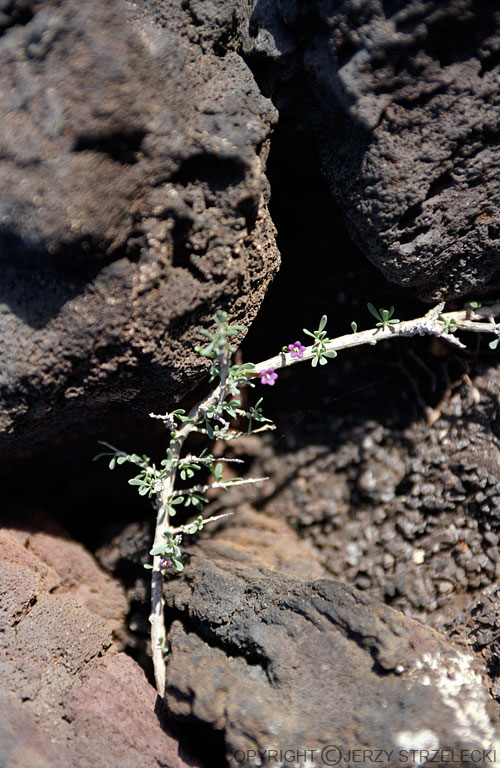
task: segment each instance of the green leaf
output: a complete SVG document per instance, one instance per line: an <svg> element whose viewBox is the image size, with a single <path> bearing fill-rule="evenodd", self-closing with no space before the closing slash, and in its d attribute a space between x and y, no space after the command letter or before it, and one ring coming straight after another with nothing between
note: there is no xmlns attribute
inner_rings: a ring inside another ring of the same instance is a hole
<svg viewBox="0 0 500 768"><path fill-rule="evenodd" d="M182 553L181 552L180 548L176 545L174 545L169 552L170 555L177 558L180 558Z"/></svg>
<svg viewBox="0 0 500 768"><path fill-rule="evenodd" d="M382 319L378 311L374 306L372 303L368 302L367 307L369 311L372 315L374 317L378 320Z"/></svg>
<svg viewBox="0 0 500 768"><path fill-rule="evenodd" d="M315 368L317 366L318 362L318 357L314 357L311 362L312 367Z"/></svg>
<svg viewBox="0 0 500 768"><path fill-rule="evenodd" d="M324 356L321 356L320 360L319 358L319 364L322 365L326 365L328 361L327 360Z"/></svg>
<svg viewBox="0 0 500 768"><path fill-rule="evenodd" d="M153 569L153 566L149 564L144 564L143 567L144 569L151 570Z"/></svg>
<svg viewBox="0 0 500 768"><path fill-rule="evenodd" d="M327 321L327 316L325 315L324 314L321 318L318 330L321 332L322 331L323 331L326 325Z"/></svg>
<svg viewBox="0 0 500 768"><path fill-rule="evenodd" d="M313 338L316 338L314 333L307 330L308 329L303 328L303 332L309 336Z"/></svg>
<svg viewBox="0 0 500 768"><path fill-rule="evenodd" d="M162 544L152 548L149 553L152 556L163 555L166 550L167 545L166 544Z"/></svg>
<svg viewBox="0 0 500 768"><path fill-rule="evenodd" d="M110 460L109 465L109 469L112 470L115 468L116 464L116 457L114 457Z"/></svg>
<svg viewBox="0 0 500 768"><path fill-rule="evenodd" d="M333 350L324 352L325 357L333 359L337 357L337 353L335 350Z"/></svg>
<svg viewBox="0 0 500 768"><path fill-rule="evenodd" d="M490 349L495 350L500 342L500 336L496 339L495 339L488 344L490 345L488 345Z"/></svg>
<svg viewBox="0 0 500 768"><path fill-rule="evenodd" d="M121 465L128 461L128 457L126 456L121 456L117 457L117 464L120 465Z"/></svg>
<svg viewBox="0 0 500 768"><path fill-rule="evenodd" d="M473 301L469 302L469 306L474 309L477 309L483 306L489 306L493 305L498 301L493 299L494 300L489 300Z"/></svg>
<svg viewBox="0 0 500 768"><path fill-rule="evenodd" d="M351 324L352 331L355 333L357 332L357 323L354 321L352 321Z"/></svg>

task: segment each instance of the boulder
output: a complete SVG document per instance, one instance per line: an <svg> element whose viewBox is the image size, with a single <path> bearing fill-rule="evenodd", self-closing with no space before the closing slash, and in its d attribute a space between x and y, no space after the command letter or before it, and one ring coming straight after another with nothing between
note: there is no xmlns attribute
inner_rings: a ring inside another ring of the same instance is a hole
<svg viewBox="0 0 500 768"><path fill-rule="evenodd" d="M166 583L166 600L175 617L169 632L170 647L166 699L171 714L191 728L204 727L219 735L220 752L217 764L240 765L313 765L357 764L362 750L384 750L386 764L397 765L411 761L410 751L429 757L430 751L458 755L463 750L498 751L500 745L499 722L479 666L469 652L450 643L444 636L341 583L325 579L303 580L268 569L257 560L252 563L235 548L231 556L226 545L216 557L217 540L213 540L206 555L202 545L192 556L184 577ZM301 561L295 564L300 577Z"/></svg>
<svg viewBox="0 0 500 768"><path fill-rule="evenodd" d="M369 259L394 283L412 289L427 300L476 295L500 288L500 121L498 80L500 69L500 14L493 4L463 0L397 3L385 0L327 2L316 0L301 6L292 0L256 0L245 47L263 88L271 93L284 122L289 121L316 141L323 172L334 196L344 210L351 234Z"/></svg>
<svg viewBox="0 0 500 768"><path fill-rule="evenodd" d="M121 585L102 572L88 552L51 523L38 531L13 524L0 531L0 705L3 715L0 727L0 751L2 768L77 768L84 765L90 768L160 768L194 768L200 764L183 752L178 742L161 722L156 711L157 696L138 664L112 644L113 635L119 638L127 607Z"/></svg>
<svg viewBox="0 0 500 768"><path fill-rule="evenodd" d="M0 453L32 452L37 442L79 425L80 433L89 434L111 402L139 402L142 412L170 406L200 379L207 364L195 354L198 327L209 327L216 309L227 309L231 320L249 326L279 265L273 226L267 210L268 184L264 173L270 130L277 116L271 103L261 94L248 67L234 51L219 55L192 38L192 18L181 0L169 4L167 25L153 4L138 8L121 0L78 2L78 0L9 2L1 15L3 33L0 39L0 373Z"/></svg>

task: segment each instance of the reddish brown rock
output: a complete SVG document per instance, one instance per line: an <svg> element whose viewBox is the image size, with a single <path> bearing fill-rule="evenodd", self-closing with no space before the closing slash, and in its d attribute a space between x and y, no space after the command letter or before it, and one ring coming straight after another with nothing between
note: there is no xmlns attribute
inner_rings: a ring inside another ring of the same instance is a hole
<svg viewBox="0 0 500 768"><path fill-rule="evenodd" d="M199 764L180 753L178 742L164 730L156 712L156 693L137 664L131 658L112 650L112 629L119 632L127 608L120 585L101 571L89 553L55 526L46 524L44 532L11 527L0 531L0 706L4 715L0 724L0 751L2 768L79 768L84 765L90 768L160 768L183 768Z"/></svg>
<svg viewBox="0 0 500 768"><path fill-rule="evenodd" d="M32 511L32 523L17 528L13 527L0 529L0 552L3 558L30 573L28 578L25 572L22 578L36 586L36 590L62 594L68 591L91 612L105 620L108 627L117 640L122 633L124 620L128 610L128 606L123 587L117 580L113 579L102 570L88 551L80 544L71 539L65 531L52 521ZM16 582L20 581L21 569L17 574ZM16 584L15 595L20 587Z"/></svg>

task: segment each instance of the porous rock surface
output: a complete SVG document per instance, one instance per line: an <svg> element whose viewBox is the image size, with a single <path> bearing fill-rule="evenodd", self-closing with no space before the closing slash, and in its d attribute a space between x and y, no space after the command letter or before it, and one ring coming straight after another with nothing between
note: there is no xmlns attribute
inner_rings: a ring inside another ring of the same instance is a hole
<svg viewBox="0 0 500 768"><path fill-rule="evenodd" d="M0 683L0 762L3 768L117 768L184 768L198 766L196 760L183 755L176 740L163 729L155 711L157 695L134 660L112 647L112 631L119 636L118 623L123 621L126 603L121 585L104 574L83 547L68 539L53 525L35 531L14 524L0 531Z"/></svg>
<svg viewBox="0 0 500 768"><path fill-rule="evenodd" d="M234 51L216 52L192 37L193 28L217 23L209 19L195 24L187 6L178 0L165 4L61 0L16 0L1 6L0 72L0 451L33 450L33 442L79 422L84 432L110 401L132 401L139 396L144 414L159 404L166 409L199 379L204 368L193 348L201 341L196 328L209 325L217 308L227 309L231 320L250 325L279 262L267 208L268 186L264 171L270 130L277 116L271 102L262 96L248 67Z"/></svg>
<svg viewBox="0 0 500 768"><path fill-rule="evenodd" d="M388 764L399 764L404 750L448 748L491 749L500 743L497 718L478 667L469 652L453 646L443 636L343 584L326 579L302 580L271 570L223 547L217 557L217 542L212 540L207 554L202 544L193 556L182 580L171 580L166 587L167 604L178 614L169 631L170 648L166 698L169 709L182 722L207 725L222 735L228 765L272 764L280 750L314 750L315 765L331 765L334 753L346 765L356 764L356 758L347 750L375 747L391 752ZM306 765L304 753L296 764Z"/></svg>
<svg viewBox="0 0 500 768"><path fill-rule="evenodd" d="M271 93L283 119L292 122L316 141L324 174L349 223L351 233L370 260L379 267L387 278L401 286L412 287L428 300L468 295L500 287L500 11L494 3L472 0L413 0L403 3L381 0L297 3L292 0L256 0L251 19L247 50L263 89Z"/></svg>
<svg viewBox="0 0 500 768"><path fill-rule="evenodd" d="M312 546L328 575L350 583L409 615L444 631L448 622L464 609L473 592L497 584L500 573L500 468L499 409L500 373L493 360L469 378L460 367L459 380L446 386L448 371L441 358L427 359L426 380L435 375L444 391L438 405L408 419L408 403L415 404L415 368L407 370L408 379L400 378L373 384L362 403L355 389L356 408L331 407L336 395L363 384L360 360L341 361L315 390L316 409L308 411L306 420L294 428L297 414L281 410L274 415L288 438L288 445L277 453L271 440L257 452L251 474L268 476L267 482L249 488L244 497L266 515L286 521ZM390 349L377 351L381 370L388 377L399 368L390 366L395 354ZM243 499L243 491L233 487L223 499L220 511L233 508ZM298 399L309 374L305 371L302 380L289 381L291 401ZM400 421L390 423L390 409L394 408ZM377 381L373 372L368 380Z"/></svg>

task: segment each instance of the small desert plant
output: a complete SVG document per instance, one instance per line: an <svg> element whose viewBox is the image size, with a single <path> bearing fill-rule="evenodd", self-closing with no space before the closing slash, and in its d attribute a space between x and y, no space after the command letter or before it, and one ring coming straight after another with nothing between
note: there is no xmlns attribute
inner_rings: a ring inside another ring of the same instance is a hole
<svg viewBox="0 0 500 768"><path fill-rule="evenodd" d="M167 650L163 593L163 580L169 572L184 570L182 546L184 537L193 535L225 515L203 517L203 510L208 501L207 490L217 488L227 490L230 486L258 482L267 478L224 478L223 462L238 463L238 459L218 459L208 450L203 450L199 455L183 454L185 440L193 433L201 433L211 440L231 440L242 435L271 429L275 426L262 413L262 397L251 407L242 406L241 391L243 387L253 387L258 378L262 385L274 386L280 369L309 359L313 367L324 365L341 350L365 344L375 344L384 339L429 334L442 338L460 348L465 346L454 334L457 330L492 333L496 338L489 345L494 350L500 341L500 326L494 320L500 313L500 302L471 302L466 310L443 314L444 302L438 305L421 318L403 322L393 317L394 308L377 310L371 303L367 308L377 321L374 328L358 332L356 322L351 323L351 333L334 339L329 339L326 330L327 316L323 315L316 331L303 330L313 341L309 347L297 341L284 346L278 355L258 364L231 365L231 358L236 349L230 341L244 330L243 326L229 324L226 312L217 311L212 330L200 329L200 333L205 339L205 345L196 351L210 362L209 375L213 386L209 393L187 413L181 408L162 415L150 414L152 418L162 420L169 436L165 457L158 466L147 456L126 453L104 442L109 451L98 456L110 456L110 469L125 462L135 465L140 471L128 482L136 487L140 495L149 497L156 511L156 530L151 552L152 562L145 565L152 573L151 596L151 643L157 690L163 698L165 687L165 654ZM189 522L175 525L174 520L178 511L191 508L199 514ZM209 471L211 478L210 482L195 482L196 474ZM189 488L176 488L176 479L194 482ZM243 432L231 426L236 422L245 424Z"/></svg>

